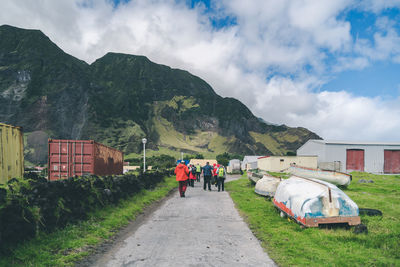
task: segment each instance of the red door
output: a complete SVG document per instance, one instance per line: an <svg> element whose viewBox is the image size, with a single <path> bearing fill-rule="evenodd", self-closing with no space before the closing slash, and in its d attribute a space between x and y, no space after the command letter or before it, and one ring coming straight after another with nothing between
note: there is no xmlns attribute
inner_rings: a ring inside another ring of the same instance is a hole
<svg viewBox="0 0 400 267"><path fill-rule="evenodd" d="M384 150L384 173L400 173L400 150Z"/></svg>
<svg viewBox="0 0 400 267"><path fill-rule="evenodd" d="M347 154L346 167L347 171L364 171L364 150L360 149L347 149Z"/></svg>

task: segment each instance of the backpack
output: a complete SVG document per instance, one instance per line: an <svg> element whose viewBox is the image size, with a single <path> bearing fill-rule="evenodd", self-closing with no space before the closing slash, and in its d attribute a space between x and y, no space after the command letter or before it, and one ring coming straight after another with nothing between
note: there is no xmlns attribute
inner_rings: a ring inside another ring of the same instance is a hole
<svg viewBox="0 0 400 267"><path fill-rule="evenodd" d="M218 170L218 177L224 177L224 168L222 167L221 166Z"/></svg>

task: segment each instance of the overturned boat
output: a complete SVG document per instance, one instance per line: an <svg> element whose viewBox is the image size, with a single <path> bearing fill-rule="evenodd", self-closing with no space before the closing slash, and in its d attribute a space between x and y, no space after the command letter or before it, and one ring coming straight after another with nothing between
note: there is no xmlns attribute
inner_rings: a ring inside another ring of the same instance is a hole
<svg viewBox="0 0 400 267"><path fill-rule="evenodd" d="M255 193L259 194L260 195L268 197L272 197L274 196L278 186L282 179L278 177L272 176L268 174L264 174L262 178L257 181L255 187Z"/></svg>
<svg viewBox="0 0 400 267"><path fill-rule="evenodd" d="M357 204L349 198L346 194L333 184L315 179L304 178L295 176L291 176L289 179L281 181L277 188L273 201L274 205L281 211L281 215L286 215L293 218L299 223L307 227L317 227L321 224L339 224L357 225L361 223L359 215L359 210Z"/></svg>
<svg viewBox="0 0 400 267"><path fill-rule="evenodd" d="M255 184L259 180L263 177L264 174L260 173L253 172L251 171L247 171L247 176L251 183Z"/></svg>
<svg viewBox="0 0 400 267"><path fill-rule="evenodd" d="M348 186L352 180L352 176L351 175L346 173L333 171L316 169L303 167L294 165L290 165L289 172L293 175L300 177L306 178L310 178L322 180L336 185L343 186Z"/></svg>

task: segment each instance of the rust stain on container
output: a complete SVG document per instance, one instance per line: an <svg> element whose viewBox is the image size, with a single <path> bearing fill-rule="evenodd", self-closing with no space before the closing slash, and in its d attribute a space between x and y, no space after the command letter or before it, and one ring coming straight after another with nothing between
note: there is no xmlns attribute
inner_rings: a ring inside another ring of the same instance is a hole
<svg viewBox="0 0 400 267"><path fill-rule="evenodd" d="M22 177L24 172L24 165L23 142L23 135L22 128L6 124L0 123L0 184L5 183L12 178Z"/></svg>
<svg viewBox="0 0 400 267"><path fill-rule="evenodd" d="M123 173L123 152L106 146L91 140L59 140L49 139L48 144L48 166L49 180L56 180L63 179L74 176L80 176L89 174L102 175L118 175Z"/></svg>

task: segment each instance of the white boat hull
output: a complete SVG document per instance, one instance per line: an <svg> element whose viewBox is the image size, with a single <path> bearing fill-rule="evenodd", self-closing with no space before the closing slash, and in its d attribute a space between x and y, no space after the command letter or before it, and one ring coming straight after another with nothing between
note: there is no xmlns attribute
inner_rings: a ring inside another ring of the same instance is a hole
<svg viewBox="0 0 400 267"><path fill-rule="evenodd" d="M255 186L255 193L256 193L263 196L272 197L274 196L278 186L281 181L281 179L277 177L266 175L264 175L262 179L258 180Z"/></svg>
<svg viewBox="0 0 400 267"><path fill-rule="evenodd" d="M288 216L293 218L298 222L308 227L316 227L320 224L337 223L347 223L350 225L355 225L360 224L359 210L357 204L350 199L346 194L334 185L327 182L318 180L291 176L290 178L281 182L278 186L273 201L275 206Z"/></svg>
<svg viewBox="0 0 400 267"><path fill-rule="evenodd" d="M292 166L289 168L289 172L294 175L299 177L316 179L324 181L331 183L335 185L344 186L348 186L350 183L352 178L350 174L348 174L340 172L329 171L316 169L306 168L298 166Z"/></svg>

